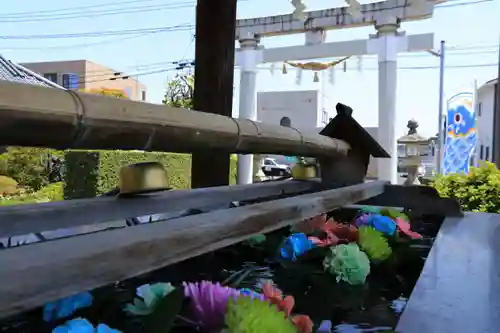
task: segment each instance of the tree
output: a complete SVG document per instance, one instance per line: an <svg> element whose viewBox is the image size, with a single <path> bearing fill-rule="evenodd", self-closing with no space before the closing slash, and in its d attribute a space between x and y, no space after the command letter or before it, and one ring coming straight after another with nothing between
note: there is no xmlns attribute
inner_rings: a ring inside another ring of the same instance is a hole
<svg viewBox="0 0 500 333"><path fill-rule="evenodd" d="M119 98L123 98L128 99L128 98L122 90L118 89L112 89L101 87L103 88L98 88L86 89L82 90L83 92L100 95L114 97Z"/></svg>
<svg viewBox="0 0 500 333"><path fill-rule="evenodd" d="M178 74L173 79L168 81L164 100L162 102L167 105L175 107L180 107L189 109L193 109L194 82L194 75L190 74Z"/></svg>

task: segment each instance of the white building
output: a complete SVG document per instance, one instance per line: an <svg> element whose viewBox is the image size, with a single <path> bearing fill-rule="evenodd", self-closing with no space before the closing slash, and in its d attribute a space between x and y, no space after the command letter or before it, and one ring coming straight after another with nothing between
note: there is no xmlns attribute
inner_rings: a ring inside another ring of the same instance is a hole
<svg viewBox="0 0 500 333"><path fill-rule="evenodd" d="M326 96L322 94L319 90L305 90L301 91L280 91L258 92L257 97L257 120L264 123L288 126L303 130L316 130L318 127L323 128L328 122L330 117L334 117L335 114L333 102L328 104Z"/></svg>
<svg viewBox="0 0 500 333"><path fill-rule="evenodd" d="M257 118L259 122L293 127L305 131L314 131L319 133L328 123L330 118L336 117L336 113L334 101L330 101L327 96L318 90L305 90L301 91L282 91L258 92L257 97ZM368 170L368 175L375 178L377 174L377 163L371 158ZM376 140L377 136L377 127L364 127ZM289 162L282 156L273 156L280 163L288 164Z"/></svg>
<svg viewBox="0 0 500 333"><path fill-rule="evenodd" d="M495 117L500 115L495 115L495 96L496 86L498 83L498 79L494 79L487 82L478 88L476 94L476 113L478 138L475 151L475 161L493 161L493 157L494 133L498 132L500 129L495 129Z"/></svg>

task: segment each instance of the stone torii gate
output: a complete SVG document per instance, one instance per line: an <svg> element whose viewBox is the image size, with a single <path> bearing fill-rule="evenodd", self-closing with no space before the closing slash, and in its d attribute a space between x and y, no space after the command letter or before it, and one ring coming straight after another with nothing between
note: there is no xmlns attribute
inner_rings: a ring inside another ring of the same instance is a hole
<svg viewBox="0 0 500 333"><path fill-rule="evenodd" d="M241 43L236 55L236 65L241 67L239 117L257 121L256 106L256 86L257 66L262 63L282 62L289 60L300 60L350 56L374 54L378 56L378 86L379 92L378 141L391 156L391 159L378 159L378 173L379 179L397 183L396 99L397 77L397 53L428 50L434 48L434 37L432 33L406 36L404 32L399 30L400 22L419 20L432 17L434 6L437 2L427 1L418 6L411 6L407 0L389 0L382 2L361 5L361 15L354 17L347 13L346 7L307 12L305 21L295 20L292 14L238 20L236 27L236 38ZM370 35L368 39L328 43L324 43L326 31L330 30L374 25L377 31L376 35ZM259 45L260 38L293 34L306 33L305 45L266 49ZM238 184L252 183L252 155L240 155L238 159Z"/></svg>

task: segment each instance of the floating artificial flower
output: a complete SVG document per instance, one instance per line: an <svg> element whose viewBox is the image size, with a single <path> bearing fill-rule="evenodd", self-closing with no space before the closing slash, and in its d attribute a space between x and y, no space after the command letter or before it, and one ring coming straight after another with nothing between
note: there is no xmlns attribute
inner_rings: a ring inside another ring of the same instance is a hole
<svg viewBox="0 0 500 333"><path fill-rule="evenodd" d="M309 316L305 315L296 315L291 318L292 323L298 331L300 333L311 333L313 329L313 323Z"/></svg>
<svg viewBox="0 0 500 333"><path fill-rule="evenodd" d="M410 230L411 227L409 222L400 217L398 218L396 218L395 221L399 230L406 235L414 239L421 239L422 237L423 236L416 232Z"/></svg>
<svg viewBox="0 0 500 333"><path fill-rule="evenodd" d="M331 333L332 329L332 324L330 320L323 320L320 324L316 332L317 333Z"/></svg>
<svg viewBox="0 0 500 333"><path fill-rule="evenodd" d="M241 295L244 296L250 297L254 299L258 299L263 301L265 297L263 294L258 293L251 289L245 288L241 288L243 289L239 289Z"/></svg>
<svg viewBox="0 0 500 333"><path fill-rule="evenodd" d="M367 214L380 214L380 208L378 207L368 206L366 206L360 209L361 212Z"/></svg>
<svg viewBox="0 0 500 333"><path fill-rule="evenodd" d="M252 236L251 237L245 240L245 244L249 245L250 246L254 246L262 243L266 240L266 236L263 234L260 234Z"/></svg>
<svg viewBox="0 0 500 333"><path fill-rule="evenodd" d="M327 247L331 246L336 245L340 242L340 240L337 236L337 235L330 231L326 231L326 237L323 239L317 238L319 237L309 236L308 238L315 246L322 247Z"/></svg>
<svg viewBox="0 0 500 333"><path fill-rule="evenodd" d="M271 281L267 281L263 287L264 298L272 304L276 306L276 309L284 313L287 318L290 317L292 311L295 304L293 296L289 296L283 297L281 290L273 285ZM300 333L311 333L313 324L309 316L303 315L296 315L291 318L292 322Z"/></svg>
<svg viewBox="0 0 500 333"><path fill-rule="evenodd" d="M393 219L399 218L403 218L404 220L409 221L409 219L407 215L393 208L382 208L380 212L381 215L387 216Z"/></svg>
<svg viewBox="0 0 500 333"><path fill-rule="evenodd" d="M359 238L358 242L360 246L368 255L372 260L378 261L382 261L388 258L392 253L392 251L389 245L387 240L384 236L380 231L376 230L372 227L367 226L363 226L359 228Z"/></svg>
<svg viewBox="0 0 500 333"><path fill-rule="evenodd" d="M210 332L219 331L224 327L224 317L227 311L227 307L229 299L237 299L240 295L240 291L236 289L220 285L220 283L214 283L207 281L200 281L202 282L190 283L183 283L184 287L185 296L190 299L189 309L190 307L190 319L206 331ZM244 297L248 299L252 297Z"/></svg>
<svg viewBox="0 0 500 333"><path fill-rule="evenodd" d="M132 304L126 304L125 311L135 315L147 315L151 314L154 310L157 303L166 296L172 292L176 288L170 283L157 283L153 284L145 284L137 288L136 293L140 298L135 298Z"/></svg>
<svg viewBox="0 0 500 333"><path fill-rule="evenodd" d="M55 328L51 333L122 333L119 330L113 329L108 326L104 324L100 324L95 328L88 320L81 318L77 318L68 321L65 323Z"/></svg>
<svg viewBox="0 0 500 333"><path fill-rule="evenodd" d="M326 214L322 214L322 215L317 216L310 219L307 219L292 226L292 230L295 232L299 232L308 233L312 232L316 230L321 230L328 219L327 215Z"/></svg>
<svg viewBox="0 0 500 333"><path fill-rule="evenodd" d="M223 332L238 333L262 333L266 332L287 333L297 333L297 330L291 321L286 318L284 313L279 311L274 304L252 299L248 297L240 297L235 300L231 298L228 303L227 312L225 316L225 322L227 329Z"/></svg>
<svg viewBox="0 0 500 333"><path fill-rule="evenodd" d="M43 320L48 322L57 319L59 319L71 316L75 311L79 309L88 307L92 305L93 299L92 295L88 292L84 292L74 295L46 304L43 309Z"/></svg>
<svg viewBox="0 0 500 333"><path fill-rule="evenodd" d="M357 216L355 220L355 225L358 227L365 225L369 225L369 218L370 214L362 214L358 216Z"/></svg>
<svg viewBox="0 0 500 333"><path fill-rule="evenodd" d="M263 292L265 299L269 301L272 304L276 305L277 309L284 312L286 317L289 317L293 309L295 302L293 296L289 296L283 297L281 290L276 287L269 281L264 284L263 288Z"/></svg>
<svg viewBox="0 0 500 333"><path fill-rule="evenodd" d="M354 243L347 244L343 244L330 248L330 251L324 259L323 264L325 270L337 276L337 282L341 281L341 280L353 285L364 284L368 275L370 272L370 262L366 254Z"/></svg>
<svg viewBox="0 0 500 333"><path fill-rule="evenodd" d="M378 231L390 236L394 235L396 232L397 227L395 221L389 217L377 214L373 214L368 216L368 219L369 225Z"/></svg>
<svg viewBox="0 0 500 333"><path fill-rule="evenodd" d="M346 224L339 223L332 220L329 220L323 227L324 232L332 232L341 240L348 242L357 242L357 229L355 226Z"/></svg>
<svg viewBox="0 0 500 333"><path fill-rule="evenodd" d="M313 242L303 233L295 233L286 238L283 243L280 249L280 254L283 259L290 260L296 260L298 256L302 255L313 248L314 246Z"/></svg>

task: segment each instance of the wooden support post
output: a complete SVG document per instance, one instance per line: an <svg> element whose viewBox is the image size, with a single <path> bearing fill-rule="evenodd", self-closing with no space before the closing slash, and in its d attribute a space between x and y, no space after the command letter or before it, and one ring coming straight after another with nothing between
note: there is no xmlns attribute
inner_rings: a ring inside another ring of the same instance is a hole
<svg viewBox="0 0 500 333"><path fill-rule="evenodd" d="M237 0L198 0L196 12L196 37L194 107L195 110L232 117L233 77L234 67L236 14ZM208 151L197 152L192 155L191 184L193 188L227 185L229 181L229 175L230 159L227 153Z"/></svg>

